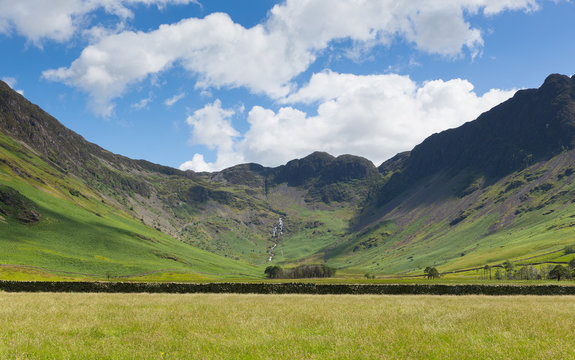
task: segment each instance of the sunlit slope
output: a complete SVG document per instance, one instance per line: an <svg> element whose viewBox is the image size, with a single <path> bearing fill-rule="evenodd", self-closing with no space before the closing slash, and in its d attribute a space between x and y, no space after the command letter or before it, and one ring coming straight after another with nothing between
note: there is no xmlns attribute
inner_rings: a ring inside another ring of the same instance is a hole
<svg viewBox="0 0 575 360"><path fill-rule="evenodd" d="M45 162L28 149L0 133L0 193L4 194L0 209L0 264L37 266L51 271L79 273L72 275L91 274L101 277L131 275L149 272L170 270L195 273L200 277L246 277L259 276L261 271L247 264L222 257L197 249L141 224L138 220L111 205L102 197L92 191L78 178ZM19 219L16 212L27 211L37 214L37 218L30 221Z"/></svg>

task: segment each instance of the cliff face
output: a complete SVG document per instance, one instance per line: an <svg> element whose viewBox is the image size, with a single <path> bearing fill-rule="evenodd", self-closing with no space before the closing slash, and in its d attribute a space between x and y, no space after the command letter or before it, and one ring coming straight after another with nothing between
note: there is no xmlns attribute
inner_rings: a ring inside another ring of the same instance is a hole
<svg viewBox="0 0 575 360"><path fill-rule="evenodd" d="M442 170L452 170L471 169L492 176L501 176L525 167L539 161L547 159L561 152L572 148L575 144L575 76L571 78L561 75L550 75L539 89L522 90L517 92L514 97L483 114L479 118L460 127L432 135L412 150L405 169L408 175L414 177L423 177Z"/></svg>

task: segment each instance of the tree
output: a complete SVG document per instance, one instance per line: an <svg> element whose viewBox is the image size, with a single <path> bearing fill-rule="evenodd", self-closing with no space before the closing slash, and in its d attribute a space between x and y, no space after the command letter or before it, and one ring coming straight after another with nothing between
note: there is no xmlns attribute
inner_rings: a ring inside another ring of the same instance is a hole
<svg viewBox="0 0 575 360"><path fill-rule="evenodd" d="M523 280L535 280L540 275L535 267L531 265L529 265L522 267L519 271L520 279Z"/></svg>
<svg viewBox="0 0 575 360"><path fill-rule="evenodd" d="M506 272L506 276L508 280L509 279L513 277L514 264L509 260L506 260L503 265L504 268Z"/></svg>
<svg viewBox="0 0 575 360"><path fill-rule="evenodd" d="M485 265L483 269L484 273L483 274L484 279L487 279L487 274L489 274L489 280L493 279L492 278L491 273L491 267L489 265Z"/></svg>
<svg viewBox="0 0 575 360"><path fill-rule="evenodd" d="M570 260L567 266L568 269L571 277L574 278L575 278L575 258L574 258Z"/></svg>
<svg viewBox="0 0 575 360"><path fill-rule="evenodd" d="M497 280L501 280L503 279L503 275L501 271L502 270L498 268L495 273L495 277Z"/></svg>
<svg viewBox="0 0 575 360"><path fill-rule="evenodd" d="M264 273L268 276L266 277L271 278L273 279L282 277L283 273L283 269L279 266L269 266L265 269Z"/></svg>
<svg viewBox="0 0 575 360"><path fill-rule="evenodd" d="M549 279L550 277L550 275L549 274L552 269L552 268L549 264L545 264L540 266L540 271L541 279Z"/></svg>
<svg viewBox="0 0 575 360"><path fill-rule="evenodd" d="M429 279L433 279L441 277L438 271L435 267L426 267L424 271L424 275Z"/></svg>
<svg viewBox="0 0 575 360"><path fill-rule="evenodd" d="M530 280L535 280L539 277L539 273L537 269L533 265L529 265L524 267L524 273L525 279Z"/></svg>
<svg viewBox="0 0 575 360"><path fill-rule="evenodd" d="M549 277L552 278L556 279L560 282L561 278L565 278L569 276L569 271L564 266L560 265L556 265L549 273Z"/></svg>
<svg viewBox="0 0 575 360"><path fill-rule="evenodd" d="M300 265L294 268L289 269L281 270L281 277L286 278L321 278L332 277L336 274L336 269L330 267L323 264L311 264L309 265Z"/></svg>

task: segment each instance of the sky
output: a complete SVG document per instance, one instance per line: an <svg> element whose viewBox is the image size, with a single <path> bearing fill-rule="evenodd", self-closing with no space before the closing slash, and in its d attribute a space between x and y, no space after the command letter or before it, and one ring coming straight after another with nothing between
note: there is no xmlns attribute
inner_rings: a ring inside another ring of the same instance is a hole
<svg viewBox="0 0 575 360"><path fill-rule="evenodd" d="M84 138L116 153L186 170L215 171L242 163L254 162L267 166L277 166L317 151L364 156L377 165L400 152L410 150L431 134L459 126L513 96L518 89L539 87L550 73L575 75L575 1L564 0L131 0L0 0L0 78Z"/></svg>

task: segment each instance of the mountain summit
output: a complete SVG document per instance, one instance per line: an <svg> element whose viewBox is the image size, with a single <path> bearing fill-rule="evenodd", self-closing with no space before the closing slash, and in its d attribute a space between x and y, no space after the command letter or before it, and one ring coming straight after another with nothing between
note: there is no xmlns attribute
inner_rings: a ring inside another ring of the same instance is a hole
<svg viewBox="0 0 575 360"><path fill-rule="evenodd" d="M418 177L427 176L441 170L458 169L472 169L493 176L504 175L539 161L547 159L575 145L575 77L553 74L548 77L539 89L520 90L510 99L483 114L476 119L457 128L448 130L431 136L413 149L406 165L406 171L411 176Z"/></svg>

